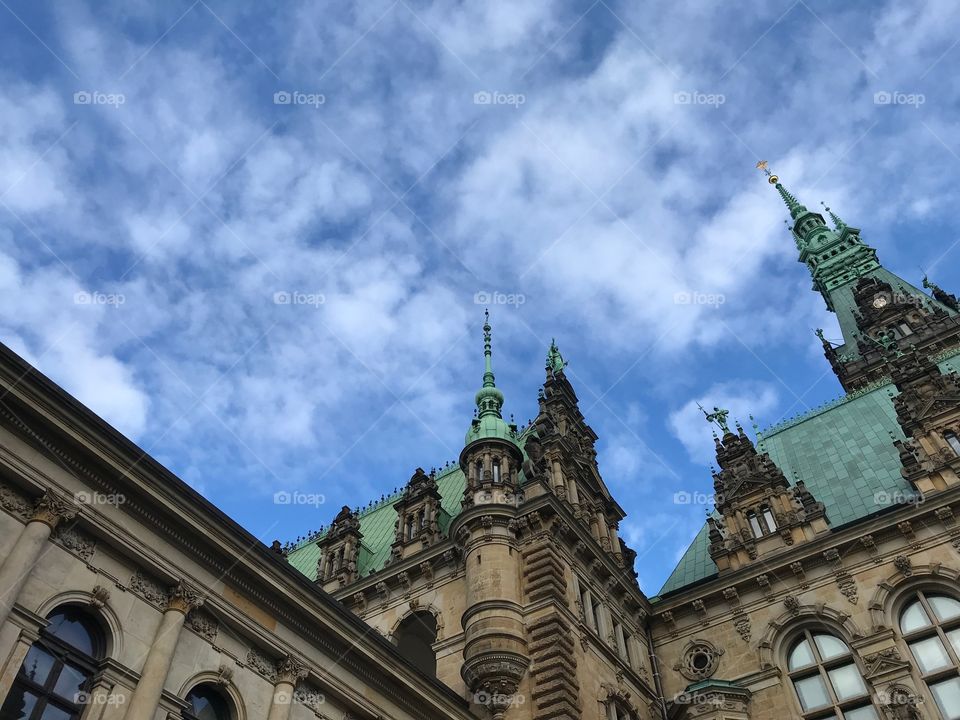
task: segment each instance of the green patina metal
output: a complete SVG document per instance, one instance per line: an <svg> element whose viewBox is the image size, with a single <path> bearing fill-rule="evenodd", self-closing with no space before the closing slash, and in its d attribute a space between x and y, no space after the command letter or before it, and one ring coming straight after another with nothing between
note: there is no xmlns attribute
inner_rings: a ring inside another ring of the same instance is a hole
<svg viewBox="0 0 960 720"><path fill-rule="evenodd" d="M485 311L484 336L484 350L485 368L482 387L475 395L477 414L465 436L465 445L484 439L499 439L517 443L517 430L515 425L509 425L503 420L501 412L504 401L503 393L495 386L495 376L492 369L492 340L489 314Z"/></svg>
<svg viewBox="0 0 960 720"><path fill-rule="evenodd" d="M774 185L790 213L793 223L791 231L799 252L799 261L806 265L813 280L813 289L821 293L828 309L836 314L843 338L843 344L837 347L837 353L847 360L853 360L860 356L857 340L858 330L856 319L857 310L853 294L857 281L864 276L870 276L888 284L901 296L917 298L917 302L930 307L938 307L951 314L955 314L951 308L930 297L918 288L885 269L879 262L876 250L862 241L859 229L848 225L829 208L825 207L834 225L829 227L821 214L811 211L794 197L775 176L770 176L778 181Z"/></svg>
<svg viewBox="0 0 960 720"><path fill-rule="evenodd" d="M568 362L564 360L556 344L555 339L552 339L546 358L546 367L550 372L555 373L562 371L568 364Z"/></svg>

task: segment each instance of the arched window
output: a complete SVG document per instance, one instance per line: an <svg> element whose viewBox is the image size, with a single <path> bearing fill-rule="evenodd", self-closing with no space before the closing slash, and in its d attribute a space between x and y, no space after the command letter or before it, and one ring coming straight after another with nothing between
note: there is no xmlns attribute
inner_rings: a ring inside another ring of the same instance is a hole
<svg viewBox="0 0 960 720"><path fill-rule="evenodd" d="M960 602L946 595L918 592L908 603L901 613L899 622L901 634L909 647L918 668L945 719L954 720L960 717L960 677L957 672L960 665Z"/></svg>
<svg viewBox="0 0 960 720"><path fill-rule="evenodd" d="M188 704L188 708L184 709L182 715L188 720L230 720L232 715L228 701L219 689L211 683L201 683L190 690L185 699Z"/></svg>
<svg viewBox="0 0 960 720"><path fill-rule="evenodd" d="M81 606L66 605L56 609L47 617L48 625L41 631L39 640L30 648L15 680L0 711L1 720L76 720L82 713L90 681L105 653L105 638L96 620Z"/></svg>
<svg viewBox="0 0 960 720"><path fill-rule="evenodd" d="M492 464L493 480L494 483L499 483L501 478L500 469L500 460L494 460Z"/></svg>
<svg viewBox="0 0 960 720"><path fill-rule="evenodd" d="M805 630L801 636L795 640L788 654L788 671L803 713L802 718L843 718L847 720L880 720L870 700L870 694L849 647L840 639L827 633Z"/></svg>
<svg viewBox="0 0 960 720"><path fill-rule="evenodd" d="M636 717L630 709L614 701L610 701L607 705L607 720L636 720Z"/></svg>
<svg viewBox="0 0 960 720"><path fill-rule="evenodd" d="M420 611L412 614L405 618L394 633L394 637L400 654L412 664L426 674L435 677L437 666L436 655L432 647L437 638L437 624L436 619L430 612Z"/></svg>
<svg viewBox="0 0 960 720"><path fill-rule="evenodd" d="M777 527L774 516L771 510L768 506L761 506L761 513L765 523L767 531L772 533L776 531Z"/></svg>
<svg viewBox="0 0 960 720"><path fill-rule="evenodd" d="M955 433L951 432L944 433L944 438L947 443L956 455L960 456L960 440Z"/></svg>
<svg viewBox="0 0 960 720"><path fill-rule="evenodd" d="M755 512L751 511L747 513L747 518L754 537L759 538L764 534L758 517Z"/></svg>

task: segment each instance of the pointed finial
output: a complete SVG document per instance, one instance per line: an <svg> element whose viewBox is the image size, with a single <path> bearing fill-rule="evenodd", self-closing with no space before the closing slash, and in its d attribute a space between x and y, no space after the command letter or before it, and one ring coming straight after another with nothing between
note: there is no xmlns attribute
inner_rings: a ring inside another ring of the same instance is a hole
<svg viewBox="0 0 960 720"><path fill-rule="evenodd" d="M768 182L772 185L776 185L779 181L778 175L773 174L769 169L767 160L761 160L756 163L756 168L761 170L768 177Z"/></svg>
<svg viewBox="0 0 960 720"><path fill-rule="evenodd" d="M821 204L825 209L829 215L834 225L837 230L842 230L847 227L846 223L841 220L831 209L830 207L825 205L825 203L821 200Z"/></svg>
<svg viewBox="0 0 960 720"><path fill-rule="evenodd" d="M774 174L769 170L767 161L762 160L757 163L756 167L762 171L767 177L768 183L775 186L790 212L792 219L796 219L802 214L807 212L807 208L800 203L793 195L786 190L780 182L778 176Z"/></svg>

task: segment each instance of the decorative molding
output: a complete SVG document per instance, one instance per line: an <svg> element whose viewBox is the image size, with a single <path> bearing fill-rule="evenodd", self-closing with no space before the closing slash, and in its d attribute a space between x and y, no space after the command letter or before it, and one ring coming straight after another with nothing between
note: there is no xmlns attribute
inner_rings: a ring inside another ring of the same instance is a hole
<svg viewBox="0 0 960 720"><path fill-rule="evenodd" d="M0 482L0 507L25 522L31 513L34 503L17 489L10 485Z"/></svg>
<svg viewBox="0 0 960 720"><path fill-rule="evenodd" d="M307 677L308 673L307 669L304 663L292 655L287 655L275 662L274 683L286 682L295 685L301 680Z"/></svg>
<svg viewBox="0 0 960 720"><path fill-rule="evenodd" d="M138 569L133 575L129 583L129 588L140 596L149 603L159 608L163 608L167 601L168 597L167 589L159 582L145 574L144 572Z"/></svg>
<svg viewBox="0 0 960 720"><path fill-rule="evenodd" d="M105 607L110 598L110 591L100 585L96 585L91 592L90 605L96 609L101 609Z"/></svg>
<svg viewBox="0 0 960 720"><path fill-rule="evenodd" d="M814 605L801 605L794 611L787 610L775 619L768 622L763 635L758 643L759 656L761 669L765 670L776 667L773 654L776 642L782 638L786 628L791 627L798 621L806 618L813 619L821 623L825 620L832 622L835 626L842 630L842 634L848 642L864 637L865 633L861 629L851 618L849 614L835 610L823 603L818 603Z"/></svg>
<svg viewBox="0 0 960 720"><path fill-rule="evenodd" d="M189 628L212 644L216 642L219 629L219 623L213 616L199 609L193 609L187 615L186 620L186 624Z"/></svg>
<svg viewBox="0 0 960 720"><path fill-rule="evenodd" d="M59 524L53 532L51 539L58 544L80 557L83 561L88 562L93 555L96 545L96 540L92 537L74 525L67 525Z"/></svg>
<svg viewBox="0 0 960 720"><path fill-rule="evenodd" d="M182 581L169 590L165 610L173 610L181 612L185 615L194 609L200 607L203 603L203 596L200 590Z"/></svg>
<svg viewBox="0 0 960 720"><path fill-rule="evenodd" d="M245 663L253 670L272 683L275 681L276 673L276 665L274 661L260 652L256 649L250 649L245 656Z"/></svg>
<svg viewBox="0 0 960 720"><path fill-rule="evenodd" d="M865 666L865 677L868 681L875 682L882 679L889 679L889 675L901 675L908 676L911 669L910 663L902 659L896 646L892 646L866 656L863 658Z"/></svg>
<svg viewBox="0 0 960 720"><path fill-rule="evenodd" d="M323 713L322 709L326 702L325 696L315 685L305 682L301 682L296 688L293 695L293 699L306 707L310 710L319 718L326 720L327 716Z"/></svg>
<svg viewBox="0 0 960 720"><path fill-rule="evenodd" d="M76 507L72 502L63 496L51 490L48 491L36 502L29 516L29 521L43 522L53 529L63 520L72 520L76 515Z"/></svg>
<svg viewBox="0 0 960 720"><path fill-rule="evenodd" d="M954 585L960 580L960 572L953 568L939 563L933 563L928 565L911 565L911 576L905 576L899 569L885 580L879 583L869 603L868 607L871 617L872 627L875 632L888 629L886 614L890 595L901 585L922 578L935 578L942 581L946 581Z"/></svg>
<svg viewBox="0 0 960 720"><path fill-rule="evenodd" d="M719 667L720 657L724 654L724 650L715 646L707 640L699 639L690 640L681 653L680 659L672 668L689 681L697 682L713 676Z"/></svg>

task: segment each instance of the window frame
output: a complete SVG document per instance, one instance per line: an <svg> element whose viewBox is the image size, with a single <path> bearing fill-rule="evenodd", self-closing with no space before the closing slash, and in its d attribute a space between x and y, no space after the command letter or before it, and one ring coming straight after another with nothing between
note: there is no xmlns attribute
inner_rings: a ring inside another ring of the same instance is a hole
<svg viewBox="0 0 960 720"><path fill-rule="evenodd" d="M12 698L19 687L37 697L36 704L24 720L40 720L49 705L77 720L84 714L85 703L72 701L54 690L65 668L72 667L81 670L85 675L84 681L74 695L75 700L79 694L89 693L92 680L100 668L106 653L106 634L99 625L98 619L80 606L68 603L54 608L47 617L49 627L51 617L59 613L72 610L82 616L84 628L90 635L93 654L89 655L48 631L47 627L41 628L38 639L32 643L17 672L0 709ZM29 654L35 647L54 659L44 681L40 683L27 676L25 670Z"/></svg>
<svg viewBox="0 0 960 720"><path fill-rule="evenodd" d="M804 720L816 720L820 718L845 718L847 712L868 707L874 710L877 717L882 717L873 702L871 689L867 681L859 658L845 638L828 628L818 627L804 627L794 635L785 646L784 668L791 683L795 703L799 710L798 717ZM866 691L864 694L842 700L838 697L828 672L851 664L857 672ZM797 681L819 676L829 699L828 704L804 710L797 687ZM822 657L820 649L815 640L815 635L825 635L843 643L847 653L826 659ZM812 662L795 669L790 669L790 658L796 648L805 640L813 658Z"/></svg>
<svg viewBox="0 0 960 720"><path fill-rule="evenodd" d="M949 430L943 433L944 440L949 448L960 458L960 437L954 432Z"/></svg>
<svg viewBox="0 0 960 720"><path fill-rule="evenodd" d="M943 712L932 689L933 685L954 677L960 677L960 654L947 636L948 632L960 630L960 615L944 621L939 620L928 597L944 597L959 603L960 599L946 591L938 588L917 588L905 596L905 601L899 604L896 620L897 631L906 648L909 657L913 662L917 676L923 684L938 711ZM911 644L937 637L952 664L929 672L924 673ZM902 621L904 614L918 602L930 624L924 627L908 632L902 630Z"/></svg>
<svg viewBox="0 0 960 720"><path fill-rule="evenodd" d="M184 702L199 688L207 688L220 698L226 709L227 718L221 720L234 720L236 716L231 699L228 694L224 692L212 682L200 682L191 686L189 690L184 695ZM192 703L190 709L184 708L181 711L181 717L185 720L200 720L200 718L192 712Z"/></svg>

